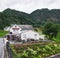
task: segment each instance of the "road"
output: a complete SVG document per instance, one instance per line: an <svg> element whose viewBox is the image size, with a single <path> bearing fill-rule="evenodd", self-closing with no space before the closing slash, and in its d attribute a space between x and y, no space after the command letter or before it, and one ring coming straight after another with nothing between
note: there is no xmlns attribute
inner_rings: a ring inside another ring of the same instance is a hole
<svg viewBox="0 0 60 58"><path fill-rule="evenodd" d="M4 40L3 39L5 38L0 38L0 58L4 58Z"/></svg>

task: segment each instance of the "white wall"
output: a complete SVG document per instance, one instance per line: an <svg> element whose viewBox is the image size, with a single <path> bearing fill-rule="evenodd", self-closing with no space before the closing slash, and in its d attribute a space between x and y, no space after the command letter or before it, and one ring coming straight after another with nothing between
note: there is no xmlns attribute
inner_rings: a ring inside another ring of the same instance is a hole
<svg viewBox="0 0 60 58"><path fill-rule="evenodd" d="M10 29L10 33L11 31L14 35L15 34L21 33L21 28L17 25L12 26ZM13 28L18 28L20 29L18 30L13 30ZM17 27L15 27L15 26L16 26Z"/></svg>
<svg viewBox="0 0 60 58"><path fill-rule="evenodd" d="M19 30L14 30L16 31L12 30L12 29L11 27L10 32L14 33L12 34L17 34L22 32Z"/></svg>
<svg viewBox="0 0 60 58"><path fill-rule="evenodd" d="M43 40L45 39L45 35L40 35L39 38Z"/></svg>
<svg viewBox="0 0 60 58"><path fill-rule="evenodd" d="M10 31L10 27L6 27L5 29L4 27L4 31Z"/></svg>
<svg viewBox="0 0 60 58"><path fill-rule="evenodd" d="M39 34L36 32L32 31L28 31L26 32L21 34L21 39L23 40L32 39L39 40Z"/></svg>

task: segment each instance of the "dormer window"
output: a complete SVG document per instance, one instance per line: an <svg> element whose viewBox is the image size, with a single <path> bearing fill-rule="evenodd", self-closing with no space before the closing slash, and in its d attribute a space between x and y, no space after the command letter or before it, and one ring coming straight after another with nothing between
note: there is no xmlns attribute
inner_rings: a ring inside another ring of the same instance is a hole
<svg viewBox="0 0 60 58"><path fill-rule="evenodd" d="M13 28L13 30L19 30L19 28Z"/></svg>
<svg viewBox="0 0 60 58"><path fill-rule="evenodd" d="M37 34L34 35L37 36Z"/></svg>
<svg viewBox="0 0 60 58"><path fill-rule="evenodd" d="M15 27L17 27L16 25Z"/></svg>

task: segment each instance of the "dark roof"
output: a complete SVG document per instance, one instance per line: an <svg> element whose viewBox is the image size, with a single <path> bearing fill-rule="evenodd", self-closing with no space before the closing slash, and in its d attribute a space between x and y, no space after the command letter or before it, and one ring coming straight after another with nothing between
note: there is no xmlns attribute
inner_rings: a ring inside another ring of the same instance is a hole
<svg viewBox="0 0 60 58"><path fill-rule="evenodd" d="M34 30L32 25L19 25L19 27L23 30Z"/></svg>

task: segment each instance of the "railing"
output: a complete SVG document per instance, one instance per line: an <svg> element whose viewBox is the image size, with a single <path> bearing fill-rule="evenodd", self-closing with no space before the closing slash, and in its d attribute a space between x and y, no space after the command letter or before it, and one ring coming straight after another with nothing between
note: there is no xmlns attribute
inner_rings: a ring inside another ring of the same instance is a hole
<svg viewBox="0 0 60 58"><path fill-rule="evenodd" d="M8 42L7 41L6 46L8 53L9 58L18 58L18 57L10 47L10 43Z"/></svg>

